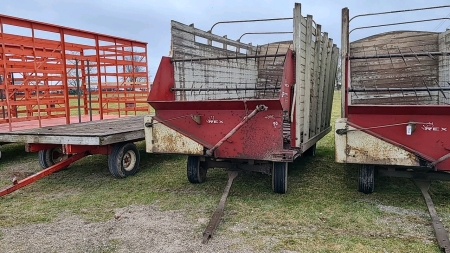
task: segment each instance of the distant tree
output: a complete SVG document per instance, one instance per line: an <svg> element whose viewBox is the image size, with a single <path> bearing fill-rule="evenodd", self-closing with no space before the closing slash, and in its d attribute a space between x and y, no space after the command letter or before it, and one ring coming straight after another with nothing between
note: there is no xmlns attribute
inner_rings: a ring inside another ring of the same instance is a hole
<svg viewBox="0 0 450 253"><path fill-rule="evenodd" d="M70 87L75 87L77 86L77 82L76 78L77 74L76 63L76 59L71 59L67 60L67 64L74 66L68 69L67 70L67 74L68 80L67 80L69 88ZM88 69L87 65L87 61L82 62L81 60L78 60L78 73L80 85L80 87L84 84L82 73L83 73L82 69L83 65L82 63L84 63L84 73L86 76L88 72L92 73L90 78L92 83L98 77L94 74L92 74L94 70L94 66L92 64ZM75 51L73 51L68 54L70 54L76 56L76 55L80 55L80 53Z"/></svg>
<svg viewBox="0 0 450 253"><path fill-rule="evenodd" d="M129 76L125 76L123 81L126 82L148 82L149 78L140 76L141 77L133 77L132 73L141 73L146 71L146 67L138 65L131 64L133 65L126 65L124 69L125 73L130 73L130 75ZM130 56L125 56L124 59L125 61L138 62L145 62L146 58L145 56L139 55L128 55ZM130 48L126 51L131 51L132 49Z"/></svg>

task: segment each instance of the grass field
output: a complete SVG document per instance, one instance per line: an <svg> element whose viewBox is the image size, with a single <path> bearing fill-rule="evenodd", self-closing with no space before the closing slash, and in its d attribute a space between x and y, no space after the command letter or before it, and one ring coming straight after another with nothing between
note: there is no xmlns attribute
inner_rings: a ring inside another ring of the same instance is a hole
<svg viewBox="0 0 450 253"><path fill-rule="evenodd" d="M274 251L325 252L439 252L431 227L426 206L419 191L410 180L394 178L377 178L374 194L368 195L357 192L357 166L334 163L334 136L333 131L318 143L316 157L298 159L289 169L288 193L283 195L272 193L270 176L254 173L240 173L232 187L223 220L219 226L216 238L224 236L240 238L243 244L255 251L267 250ZM4 228L33 223L49 222L62 212L74 214L92 222L110 220L114 209L134 205L156 204L163 210L182 210L193 220L210 216L215 209L227 180L226 171L218 169L210 170L206 183L192 186L186 179L186 156L154 155L145 153L144 143L138 143L141 154L141 171L135 176L120 180L113 178L107 171L107 156L93 156L82 159L68 169L50 176L0 199L0 227ZM9 185L14 171L33 172L40 170L35 154L24 153L22 144L11 144L3 147L3 153L0 164L0 188ZM446 182L434 182L430 190L438 212L446 226L450 226L450 185ZM340 115L340 95L337 91L334 99L332 122Z"/></svg>

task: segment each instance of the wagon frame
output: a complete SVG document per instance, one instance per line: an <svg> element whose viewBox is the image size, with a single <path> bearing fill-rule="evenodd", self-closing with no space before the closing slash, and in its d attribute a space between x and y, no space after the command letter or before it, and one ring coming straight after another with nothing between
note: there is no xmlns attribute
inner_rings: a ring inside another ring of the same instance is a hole
<svg viewBox="0 0 450 253"><path fill-rule="evenodd" d="M155 114L145 117L146 148L148 153L171 153L188 155L187 166L187 178L192 183L200 183L205 180L207 170L214 167L255 171L272 175L272 189L278 193L286 193L287 187L288 163L303 155L314 155L317 142L331 130L330 122L332 102L339 50L327 33L321 31L321 26L314 22L312 16L301 17L301 4L295 4L293 18L284 18L293 20L293 41L275 43L262 46L254 46L213 34L172 20L172 57L163 57L147 101L155 110Z"/></svg>

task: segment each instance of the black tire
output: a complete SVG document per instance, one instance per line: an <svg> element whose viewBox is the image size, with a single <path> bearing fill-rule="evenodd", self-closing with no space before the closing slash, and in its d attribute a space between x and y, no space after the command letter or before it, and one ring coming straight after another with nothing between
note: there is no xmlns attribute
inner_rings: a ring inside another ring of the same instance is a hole
<svg viewBox="0 0 450 253"><path fill-rule="evenodd" d="M273 164L272 179L272 188L275 193L278 193L283 194L287 192L287 183L288 167L288 163L286 162L274 162Z"/></svg>
<svg viewBox="0 0 450 253"><path fill-rule="evenodd" d="M367 194L373 193L374 191L375 168L375 166L373 165L368 165L364 164L363 166L362 164L359 170L358 187L358 191Z"/></svg>
<svg viewBox="0 0 450 253"><path fill-rule="evenodd" d="M190 183L196 184L204 182L206 180L207 170L207 166L205 162L201 162L199 156L189 156L187 160L187 177Z"/></svg>
<svg viewBox="0 0 450 253"><path fill-rule="evenodd" d="M55 164L67 159L69 155L63 153L61 147L55 147L57 148L53 148L44 150L40 150L38 153L39 163L42 169L45 169L51 166L55 165ZM64 169L68 167L68 166L65 167L61 169Z"/></svg>
<svg viewBox="0 0 450 253"><path fill-rule="evenodd" d="M307 156L314 157L316 153L316 144L315 144L312 146L304 152L304 156Z"/></svg>
<svg viewBox="0 0 450 253"><path fill-rule="evenodd" d="M111 153L108 159L108 167L110 172L114 177L119 178L124 178L128 176L135 175L139 170L140 154L135 144L133 143L119 143L114 145Z"/></svg>

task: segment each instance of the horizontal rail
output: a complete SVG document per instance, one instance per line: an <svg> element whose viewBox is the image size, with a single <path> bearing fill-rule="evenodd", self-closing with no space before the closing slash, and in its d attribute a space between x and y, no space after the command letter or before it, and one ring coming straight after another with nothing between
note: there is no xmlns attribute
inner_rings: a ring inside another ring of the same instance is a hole
<svg viewBox="0 0 450 253"><path fill-rule="evenodd" d="M347 57L351 60L352 59L362 59L391 58L396 58L411 57L415 57L430 56L428 57L437 56L449 56L450 54L450 52L424 52L422 53L414 53L394 54L384 54L380 55L360 56L351 56Z"/></svg>
<svg viewBox="0 0 450 253"><path fill-rule="evenodd" d="M437 6L421 8L414 9L410 9L391 11L386 12L370 13L356 15L349 20L349 22L358 17L370 16L377 15L391 14L395 13L408 12L425 10L441 8L449 8L450 6L450 5L446 5L442 6Z"/></svg>
<svg viewBox="0 0 450 253"><path fill-rule="evenodd" d="M233 88L171 88L171 91L197 91L199 92L204 91L208 92L209 91L253 91L263 90L261 91L268 90L277 90L281 88L282 87L276 87L273 86L269 87L259 87L247 88L243 87Z"/></svg>
<svg viewBox="0 0 450 253"><path fill-rule="evenodd" d="M412 88L414 87L408 88L399 88L396 87L392 88L351 88L347 91L352 92L381 92L386 91L391 92L395 92L420 91L450 91L450 87L420 87Z"/></svg>
<svg viewBox="0 0 450 253"><path fill-rule="evenodd" d="M292 17L289 17L285 18L278 18L260 19L246 20L242 20L224 21L220 21L215 23L208 32L211 33L214 27L219 24L231 23L235 23L252 22L270 21L288 20L292 20L294 18Z"/></svg>
<svg viewBox="0 0 450 253"><path fill-rule="evenodd" d="M266 35L275 34L291 34L294 32L292 31L287 31L285 32L281 31L279 32L251 32L243 33L239 38L237 41L240 42L240 40L241 40L243 36L248 35L255 35L268 34Z"/></svg>
<svg viewBox="0 0 450 253"><path fill-rule="evenodd" d="M171 62L185 62L202 61L221 60L241 59L261 58L270 57L283 57L287 55L285 54L268 54L266 55L255 55L235 56L231 56L219 57L205 58L201 58L181 59L171 59Z"/></svg>
<svg viewBox="0 0 450 253"><path fill-rule="evenodd" d="M349 34L354 31L357 30L363 29L380 27L391 26L406 24L416 23L433 21L442 20L450 20L449 16L444 18L441 18L427 19L410 21L393 23L377 25L369 26L358 27L351 30L350 30Z"/></svg>

